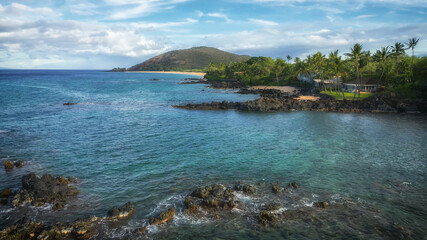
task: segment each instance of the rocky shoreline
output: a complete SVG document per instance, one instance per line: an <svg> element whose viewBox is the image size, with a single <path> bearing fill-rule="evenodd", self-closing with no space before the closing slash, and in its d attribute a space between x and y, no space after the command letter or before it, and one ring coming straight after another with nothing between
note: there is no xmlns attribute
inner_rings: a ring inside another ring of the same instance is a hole
<svg viewBox="0 0 427 240"><path fill-rule="evenodd" d="M314 193L306 193L299 197L295 193L304 193L305 189L293 181L284 187L276 182L269 184L255 185L239 182L231 185L215 184L195 188L183 200L183 209L177 209L170 207L157 214L152 216L139 226L133 227L127 236L131 238L146 237L152 226L163 225L167 229L169 222L173 221L177 211L196 219L208 218L217 221L235 218L236 213L255 207L256 208L246 212L248 221L255 228L277 227L281 228L303 223L313 224L320 230L338 224L364 229L367 234L374 234L379 237L390 239L416 239L421 233L412 231L408 227L392 223L384 218L378 211L360 206L351 200L345 199L314 202L310 204L300 205L304 195ZM126 225L127 222L138 210L132 202L128 202L123 205L111 208L103 218L94 216L83 219L78 219L72 222L59 222L52 224L41 222L35 222L25 217L7 228L0 230L0 238L5 240L24 239L106 239L110 238L100 224L117 221L118 225ZM1 198L6 198L11 203L11 207L20 208L30 205L36 206L42 203L50 203L57 202L66 203L68 199L79 192L67 178L54 176L47 174L40 177L32 173L22 176L22 182L23 188L15 192L5 191L9 194L1 194ZM262 203L251 206L244 199L248 198L261 199ZM21 199L24 189L30 200L12 204L17 199ZM370 224L374 224L376 228L372 228ZM338 220L335 216L340 216Z"/></svg>
<svg viewBox="0 0 427 240"><path fill-rule="evenodd" d="M239 89L236 93L243 94L259 94L260 98L243 102L228 102L228 101L179 105L175 105L172 107L191 110L226 110L233 109L241 111L268 112L276 112L281 111L285 112L296 111L311 111L334 112L351 112L390 113L423 113L427 112L427 102L422 99L401 99L388 93L380 94L361 100L335 100L332 96L325 94L321 94L319 90L308 88L298 88L291 92L284 92L276 89L266 88L258 88L244 87L238 80L232 80L212 81L205 79L189 79L181 84L209 84L209 88L222 89ZM316 101L296 99L301 96L313 96L320 99Z"/></svg>
<svg viewBox="0 0 427 240"><path fill-rule="evenodd" d="M173 107L192 110L222 110L233 109L241 111L270 112L285 111L283 112L298 111L311 111L334 112L360 112L383 113L389 113L406 112L411 113L426 112L426 103L422 101L416 102L396 100L387 101L381 98L369 99L357 101L350 101L326 100L312 101L308 100L282 99L263 97L245 102L227 102L229 101L194 104L178 105Z"/></svg>

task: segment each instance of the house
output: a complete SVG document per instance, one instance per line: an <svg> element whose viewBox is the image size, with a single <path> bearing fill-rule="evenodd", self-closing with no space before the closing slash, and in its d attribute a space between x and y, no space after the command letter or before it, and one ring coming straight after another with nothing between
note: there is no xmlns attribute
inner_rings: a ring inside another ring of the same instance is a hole
<svg viewBox="0 0 427 240"><path fill-rule="evenodd" d="M332 85L341 84L342 80L341 77L333 77L333 78L325 80L323 80L323 84L327 85L325 86ZM313 79L314 85L317 87L322 87L322 80L320 79Z"/></svg>
<svg viewBox="0 0 427 240"><path fill-rule="evenodd" d="M313 79L315 76L315 74L298 74L298 80L305 82L312 83Z"/></svg>
<svg viewBox="0 0 427 240"><path fill-rule="evenodd" d="M370 79L363 81L362 79L362 84L359 85L359 90L362 92L376 92L380 88L380 84L378 84L377 80ZM352 82L344 83L343 86L343 90L347 92L352 92L356 91L357 87L356 82L354 81Z"/></svg>

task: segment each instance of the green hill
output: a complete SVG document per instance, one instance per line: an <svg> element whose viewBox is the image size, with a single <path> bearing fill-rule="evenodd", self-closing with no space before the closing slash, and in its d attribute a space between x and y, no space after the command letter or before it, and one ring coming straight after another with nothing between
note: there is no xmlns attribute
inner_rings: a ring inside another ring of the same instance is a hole
<svg viewBox="0 0 427 240"><path fill-rule="evenodd" d="M130 71L182 71L197 70L201 71L208 67L211 62L217 63L222 62L227 64L230 62L237 62L249 60L251 56L242 55L238 55L220 50L215 48L205 47L195 47L189 49L172 51L159 55L148 60L142 63L135 65L128 69Z"/></svg>

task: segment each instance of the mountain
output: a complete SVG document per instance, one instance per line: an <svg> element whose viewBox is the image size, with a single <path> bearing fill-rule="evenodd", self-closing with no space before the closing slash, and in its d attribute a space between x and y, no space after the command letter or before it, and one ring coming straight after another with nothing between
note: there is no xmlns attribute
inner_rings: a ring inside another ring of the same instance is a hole
<svg viewBox="0 0 427 240"><path fill-rule="evenodd" d="M159 55L148 60L142 63L135 65L128 69L130 71L174 71L197 70L202 70L208 67L211 62L217 63L222 62L227 64L230 62L237 62L249 60L251 56L243 55L238 55L220 50L215 48L207 47L195 47L189 49L172 51Z"/></svg>

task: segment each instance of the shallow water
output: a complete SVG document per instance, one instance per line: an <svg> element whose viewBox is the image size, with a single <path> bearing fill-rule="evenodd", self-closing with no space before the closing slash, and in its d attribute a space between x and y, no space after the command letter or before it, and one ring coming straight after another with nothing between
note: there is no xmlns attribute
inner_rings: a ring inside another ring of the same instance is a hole
<svg viewBox="0 0 427 240"><path fill-rule="evenodd" d="M0 189L8 187L19 188L21 175L33 171L39 174L48 173L79 178L82 182L77 185L81 193L65 210L53 212L48 205L43 208L12 209L0 206L0 228L12 224L24 215L44 221L74 220L78 217L103 216L112 206L131 201L136 202L137 214L120 226L107 226L107 238L121 238L130 234L131 229L145 225L148 217L173 205L178 209L177 217L167 226L150 228L148 238L195 239L206 238L230 239L287 238L302 239L325 238L343 239L349 237L367 239L386 238L363 224L401 225L411 229L414 238L425 235L427 211L426 199L427 119L425 115L332 113L315 112L259 113L231 111L194 111L175 109L170 105L216 101L244 101L258 97L253 95L240 95L228 90L215 90L199 84L189 85L178 84L185 75L137 73L115 73L96 71L20 71L0 70L0 161L18 159L26 161L24 168L6 172L0 168ZM239 180L257 186L257 194L251 197L237 196L245 205L218 221L208 218L193 218L183 212L183 198L196 187L216 183L231 185ZM341 220L340 212L319 213L320 225L299 221L276 228L258 227L255 217L263 205L273 199L281 203L286 210L310 208L313 202L350 200L358 206L357 211L365 222L357 224ZM294 181L302 187L288 196L277 197L269 191L270 182L280 182L283 186ZM74 106L62 106L66 102L82 103Z"/></svg>

